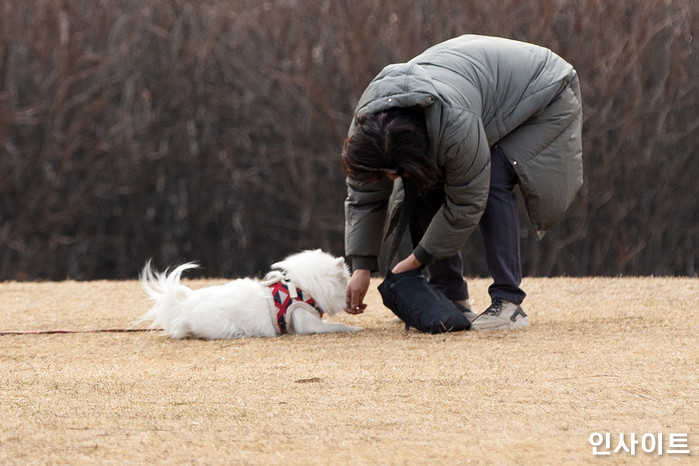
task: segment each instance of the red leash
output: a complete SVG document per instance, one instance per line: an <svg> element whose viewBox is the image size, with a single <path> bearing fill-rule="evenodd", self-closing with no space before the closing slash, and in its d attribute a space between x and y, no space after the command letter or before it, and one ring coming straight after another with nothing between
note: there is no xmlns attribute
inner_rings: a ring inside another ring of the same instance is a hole
<svg viewBox="0 0 699 466"><path fill-rule="evenodd" d="M136 328L107 328L103 329L83 330L64 330L56 329L20 330L0 331L0 336L5 335L15 335L38 334L66 334L89 333L120 333L143 332L151 332L162 331L162 329Z"/></svg>

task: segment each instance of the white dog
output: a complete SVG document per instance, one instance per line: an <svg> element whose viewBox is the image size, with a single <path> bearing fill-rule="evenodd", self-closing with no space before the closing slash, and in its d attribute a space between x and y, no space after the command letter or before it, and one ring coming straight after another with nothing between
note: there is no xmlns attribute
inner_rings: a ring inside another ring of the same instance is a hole
<svg viewBox="0 0 699 466"><path fill-rule="evenodd" d="M149 261L144 267L140 279L143 288L155 304L138 322L152 321L151 327L162 327L166 335L179 339L189 336L206 339L229 339L245 337L274 337L285 333L300 334L359 331L361 328L322 321L323 313L332 316L344 310L346 287L349 277L348 269L343 258L336 258L319 250L309 250L289 256L285 260L273 264L272 269L262 280L246 278L234 280L226 284L194 290L180 284L180 277L185 270L196 268L195 264L189 263L181 265L168 274L153 272Z"/></svg>

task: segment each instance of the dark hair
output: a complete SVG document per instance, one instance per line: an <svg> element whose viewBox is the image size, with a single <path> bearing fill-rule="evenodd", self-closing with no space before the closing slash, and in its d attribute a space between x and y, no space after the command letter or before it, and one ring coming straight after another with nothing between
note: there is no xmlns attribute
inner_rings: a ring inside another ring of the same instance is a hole
<svg viewBox="0 0 699 466"><path fill-rule="evenodd" d="M437 166L429 155L429 143L424 112L420 106L406 109L393 109L379 113L360 116L353 134L344 141L342 156L342 164L347 176L362 182L378 181L386 175L381 169L395 169L402 178L421 190L428 190L437 182Z"/></svg>

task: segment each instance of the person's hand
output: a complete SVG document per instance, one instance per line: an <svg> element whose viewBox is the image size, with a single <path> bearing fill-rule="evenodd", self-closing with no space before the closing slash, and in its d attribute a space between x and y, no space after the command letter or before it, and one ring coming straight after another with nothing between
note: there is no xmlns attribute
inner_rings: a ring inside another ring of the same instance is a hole
<svg viewBox="0 0 699 466"><path fill-rule="evenodd" d="M370 284L370 270L364 269L355 269L348 283L346 291L346 312L354 315L363 313L367 306L363 301Z"/></svg>
<svg viewBox="0 0 699 466"><path fill-rule="evenodd" d="M422 264L411 252L410 256L397 264L396 264L392 270L392 273L396 274L419 268Z"/></svg>

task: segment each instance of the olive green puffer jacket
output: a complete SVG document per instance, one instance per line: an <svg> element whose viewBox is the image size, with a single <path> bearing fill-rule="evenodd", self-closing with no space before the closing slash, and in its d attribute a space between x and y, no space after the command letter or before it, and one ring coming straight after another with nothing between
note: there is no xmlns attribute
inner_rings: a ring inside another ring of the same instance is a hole
<svg viewBox="0 0 699 466"><path fill-rule="evenodd" d="M387 65L370 83L360 98L349 133L353 132L358 117L363 114L380 112L397 107L422 106L425 111L432 156L439 168L446 195L446 202L434 217L414 253L422 263L450 256L459 251L478 223L486 204L490 178L490 148L498 143L517 175L529 217L539 237L560 219L582 185L581 102L577 74L572 66L546 48L507 39L473 35L464 35L433 46L407 63ZM347 256L353 257L354 268L376 269L385 227L389 200L395 184L389 180L368 184L347 178L345 243Z"/></svg>

